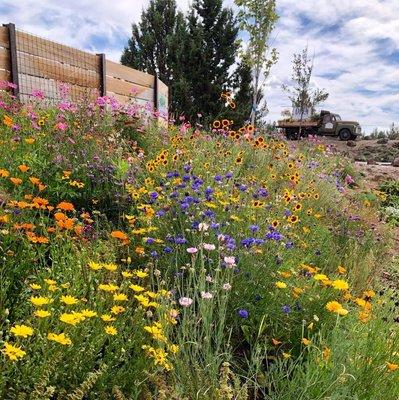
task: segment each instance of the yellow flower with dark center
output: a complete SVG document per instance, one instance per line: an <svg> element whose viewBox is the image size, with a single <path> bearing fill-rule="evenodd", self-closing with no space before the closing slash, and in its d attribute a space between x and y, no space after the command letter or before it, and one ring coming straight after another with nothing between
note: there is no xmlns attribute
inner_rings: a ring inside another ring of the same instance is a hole
<svg viewBox="0 0 399 400"><path fill-rule="evenodd" d="M11 344L7 342L4 343L4 347L2 350L3 354L5 354L9 359L13 361L17 361L19 358L23 358L26 354L27 353L20 348L21 347L14 346Z"/></svg>
<svg viewBox="0 0 399 400"><path fill-rule="evenodd" d="M121 306L113 306L111 309L111 313L115 315L117 315L124 312L125 310L125 308Z"/></svg>
<svg viewBox="0 0 399 400"><path fill-rule="evenodd" d="M65 334L64 333L58 334L52 333L48 333L47 338L48 340L53 341L65 346L66 345L71 345L72 343L71 339Z"/></svg>
<svg viewBox="0 0 399 400"><path fill-rule="evenodd" d="M30 327L25 325L14 325L10 330L10 332L14 334L15 336L19 336L25 338L26 338L33 335L34 330Z"/></svg>

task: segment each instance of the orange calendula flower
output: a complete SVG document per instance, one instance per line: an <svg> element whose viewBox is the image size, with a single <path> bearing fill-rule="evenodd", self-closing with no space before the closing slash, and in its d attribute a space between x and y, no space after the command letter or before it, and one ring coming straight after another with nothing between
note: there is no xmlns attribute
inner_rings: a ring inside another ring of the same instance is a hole
<svg viewBox="0 0 399 400"><path fill-rule="evenodd" d="M310 340L306 338L302 338L301 342L306 346L310 345L311 344L311 340Z"/></svg>
<svg viewBox="0 0 399 400"><path fill-rule="evenodd" d="M24 164L20 165L19 164L18 168L21 172L25 173L26 172L30 169L30 167Z"/></svg>
<svg viewBox="0 0 399 400"><path fill-rule="evenodd" d="M7 170L3 169L0 169L0 177L7 178L10 174Z"/></svg>
<svg viewBox="0 0 399 400"><path fill-rule="evenodd" d="M388 370L391 371L397 371L395 370L399 369L399 365L397 364L388 362L387 365Z"/></svg>
<svg viewBox="0 0 399 400"><path fill-rule="evenodd" d="M331 312L336 313L339 315L344 316L348 314L348 310L344 309L340 303L336 301L331 301L326 304L326 309Z"/></svg>
<svg viewBox="0 0 399 400"><path fill-rule="evenodd" d="M58 209L65 211L74 211L75 209L73 204L69 202L67 202L63 201L65 202L61 202L55 207Z"/></svg>
<svg viewBox="0 0 399 400"><path fill-rule="evenodd" d="M124 241L128 240L128 237L124 232L120 231L115 231L111 232L111 237Z"/></svg>
<svg viewBox="0 0 399 400"><path fill-rule="evenodd" d="M9 127L12 127L13 125L13 119L7 115L4 115L3 120L3 124Z"/></svg>
<svg viewBox="0 0 399 400"><path fill-rule="evenodd" d="M14 177L11 177L10 180L15 186L20 185L22 183L22 179Z"/></svg>

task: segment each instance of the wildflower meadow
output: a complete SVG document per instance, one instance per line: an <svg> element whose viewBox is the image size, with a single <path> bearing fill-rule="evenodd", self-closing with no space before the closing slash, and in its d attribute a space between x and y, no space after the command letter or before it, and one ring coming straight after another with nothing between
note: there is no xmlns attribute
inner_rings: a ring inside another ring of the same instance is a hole
<svg viewBox="0 0 399 400"><path fill-rule="evenodd" d="M222 400L267 399L271 400L318 399L394 400L399 398L399 341L395 310L395 290L380 280L382 270L394 268L386 226L378 223L379 208L384 199L380 192L365 191L350 162L336 155L314 138L296 142L287 141L274 132L256 130L250 125L236 127L231 119L216 119L208 129L191 125L183 118L168 123L157 113L132 103L121 105L111 96L71 103L66 86L61 89L62 101L52 105L37 91L28 104L20 104L7 90L9 84L3 82L0 97L0 228L1 247L0 336L0 398L9 400L96 399L209 399ZM225 107L232 114L232 99Z"/></svg>

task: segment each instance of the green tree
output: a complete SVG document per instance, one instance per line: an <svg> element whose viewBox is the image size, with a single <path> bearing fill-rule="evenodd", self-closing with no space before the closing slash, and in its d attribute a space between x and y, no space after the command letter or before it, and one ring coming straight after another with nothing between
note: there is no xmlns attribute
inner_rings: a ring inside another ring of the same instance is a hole
<svg viewBox="0 0 399 400"><path fill-rule="evenodd" d="M240 24L240 28L249 34L249 38L247 52L249 57L248 62L252 69L253 83L253 92L251 116L251 123L255 125L258 113L258 107L261 97L259 94L262 87L261 78L262 74L265 79L269 76L271 68L277 61L278 57L277 50L270 45L270 36L278 19L275 0L235 0L235 4L239 7L238 17Z"/></svg>
<svg viewBox="0 0 399 400"><path fill-rule="evenodd" d="M132 36L124 50L121 59L121 63L130 67L144 71L151 74L157 74L160 80L164 82L169 88L170 108L172 112L184 107L180 104L184 99L188 91L187 85L179 80L183 75L181 63L184 59L184 55L186 38L186 25L184 15L180 12L178 12L175 0L151 0L147 9L142 11L140 23L132 25Z"/></svg>
<svg viewBox="0 0 399 400"><path fill-rule="evenodd" d="M299 115L299 120L302 122L305 115L314 116L316 106L326 100L329 95L324 89L314 88L311 87L311 79L313 71L313 59L310 59L308 55L308 49L307 47L300 53L294 54L293 61L293 70L292 79L293 83L292 88L285 84L282 85L282 88L289 93L289 97L292 103L293 108L295 112L293 113Z"/></svg>
<svg viewBox="0 0 399 400"><path fill-rule="evenodd" d="M191 94L191 106L186 110L187 116L194 122L198 113L203 114L209 121L218 116L223 109L220 100L220 93L232 85L233 78L231 72L236 57L238 28L232 10L223 6L223 0L195 0L188 18L188 44L186 52L185 77L189 83Z"/></svg>

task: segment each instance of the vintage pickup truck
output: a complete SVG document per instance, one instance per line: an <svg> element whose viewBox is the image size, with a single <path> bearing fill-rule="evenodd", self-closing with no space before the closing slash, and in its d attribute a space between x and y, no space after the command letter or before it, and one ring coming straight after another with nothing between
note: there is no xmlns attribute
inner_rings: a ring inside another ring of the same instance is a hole
<svg viewBox="0 0 399 400"><path fill-rule="evenodd" d="M361 134L361 128L359 123L355 121L343 121L338 114L334 114L328 111L322 110L317 118L318 119L310 120L309 119L300 121L296 120L284 120L278 121L277 127L283 131L288 139L295 140L310 134L315 135L319 135L334 136L338 137L342 140L355 140L357 136Z"/></svg>

